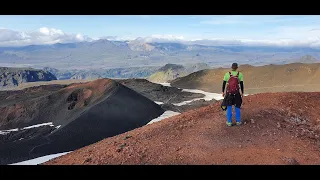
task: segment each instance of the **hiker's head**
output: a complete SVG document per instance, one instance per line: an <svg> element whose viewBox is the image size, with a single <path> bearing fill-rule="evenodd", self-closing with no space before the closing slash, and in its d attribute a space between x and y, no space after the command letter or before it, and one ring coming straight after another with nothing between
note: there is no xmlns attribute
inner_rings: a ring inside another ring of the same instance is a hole
<svg viewBox="0 0 320 180"><path fill-rule="evenodd" d="M234 70L237 70L238 68L238 64L237 63L233 63L231 67L233 71Z"/></svg>

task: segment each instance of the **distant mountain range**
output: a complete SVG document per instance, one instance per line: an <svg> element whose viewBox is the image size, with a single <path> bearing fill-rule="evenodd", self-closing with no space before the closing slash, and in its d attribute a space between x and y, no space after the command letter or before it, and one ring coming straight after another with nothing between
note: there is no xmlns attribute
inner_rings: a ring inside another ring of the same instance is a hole
<svg viewBox="0 0 320 180"><path fill-rule="evenodd" d="M75 69L79 70L94 69L134 68L149 67L159 67L168 64L176 64L205 63L212 67L229 67L231 62L236 61L241 64L261 65L272 64L281 64L290 63L308 54L318 60L320 59L320 50L309 47L289 47L267 46L251 46L239 44L229 45L213 45L212 41L205 41L205 40L189 42L148 42L140 38L130 41L111 41L104 39L88 42L67 43L65 44L59 43L51 45L33 45L21 47L0 47L0 66L28 67L39 68L49 67L61 70L70 70Z"/></svg>
<svg viewBox="0 0 320 180"><path fill-rule="evenodd" d="M60 70L54 68L46 67L42 70L48 71L55 75L59 80L73 79L77 79L82 80L87 79L89 80L103 78L145 78L156 72L160 67L132 67L124 68L102 69L87 69L81 70L73 69L69 70L64 69Z"/></svg>
<svg viewBox="0 0 320 180"><path fill-rule="evenodd" d="M0 68L0 89L10 89L19 86L23 83L32 82L42 81L61 80L91 80L104 78L121 79L127 79L136 78L147 79L152 82L159 83L169 82L179 78L184 77L192 73L198 72L199 74L202 70L217 69L212 67L205 63L199 63L173 64L169 63L162 66L151 66L133 67L105 69L100 68L98 69L59 69L48 67L44 67L43 69L23 68L6 68L8 67ZM302 63L307 64L314 63L318 64L319 61L312 56L307 55L297 59L293 59L292 62L297 63Z"/></svg>
<svg viewBox="0 0 320 180"><path fill-rule="evenodd" d="M119 68L107 69L95 69L79 70L75 69L71 70L59 70L54 68L46 67L42 69L53 74L60 80L72 79L85 80L90 80L102 78L114 78L118 79L139 78L149 78L149 80L156 82L165 82L169 80L172 80L178 77L182 77L191 73L201 70L206 69L210 69L210 66L204 63L196 63L192 64L181 65L175 64L167 64L163 66L138 67Z"/></svg>

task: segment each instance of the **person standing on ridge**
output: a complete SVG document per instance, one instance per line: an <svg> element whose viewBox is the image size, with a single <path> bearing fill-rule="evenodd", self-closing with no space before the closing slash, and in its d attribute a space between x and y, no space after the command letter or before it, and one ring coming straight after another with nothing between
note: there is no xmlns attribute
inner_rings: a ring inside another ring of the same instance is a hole
<svg viewBox="0 0 320 180"><path fill-rule="evenodd" d="M232 107L235 106L235 113L236 125L241 125L241 112L240 108L241 108L244 89L243 80L243 75L241 72L237 71L238 67L238 63L233 63L231 67L232 71L228 72L224 75L222 89L223 94L222 95L224 98L225 103L226 107L226 111L227 123L226 121L227 126L232 126Z"/></svg>

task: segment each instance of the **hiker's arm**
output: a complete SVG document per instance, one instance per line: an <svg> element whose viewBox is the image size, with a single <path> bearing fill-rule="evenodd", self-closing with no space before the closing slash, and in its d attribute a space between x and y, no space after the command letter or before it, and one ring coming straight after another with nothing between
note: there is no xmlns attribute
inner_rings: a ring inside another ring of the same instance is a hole
<svg viewBox="0 0 320 180"><path fill-rule="evenodd" d="M244 86L243 81L240 81L240 86L242 94L244 94Z"/></svg>
<svg viewBox="0 0 320 180"><path fill-rule="evenodd" d="M240 71L239 78L240 84L240 88L243 95L244 93L244 88L243 79L243 75Z"/></svg>
<svg viewBox="0 0 320 180"><path fill-rule="evenodd" d="M222 87L222 91L224 94L226 83L226 81L223 81Z"/></svg>

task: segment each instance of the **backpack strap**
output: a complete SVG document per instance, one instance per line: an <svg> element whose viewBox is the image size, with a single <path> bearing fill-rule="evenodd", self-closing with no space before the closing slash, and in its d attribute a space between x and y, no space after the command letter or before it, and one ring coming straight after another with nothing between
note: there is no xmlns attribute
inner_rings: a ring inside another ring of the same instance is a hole
<svg viewBox="0 0 320 180"><path fill-rule="evenodd" d="M240 72L238 71L236 76L238 77Z"/></svg>
<svg viewBox="0 0 320 180"><path fill-rule="evenodd" d="M232 73L230 71L229 73L230 77L232 77Z"/></svg>

